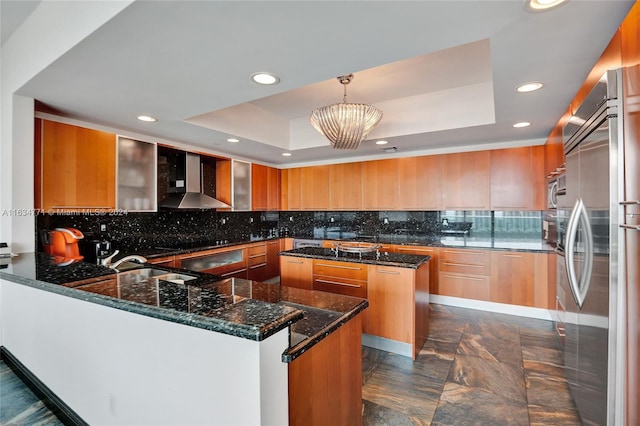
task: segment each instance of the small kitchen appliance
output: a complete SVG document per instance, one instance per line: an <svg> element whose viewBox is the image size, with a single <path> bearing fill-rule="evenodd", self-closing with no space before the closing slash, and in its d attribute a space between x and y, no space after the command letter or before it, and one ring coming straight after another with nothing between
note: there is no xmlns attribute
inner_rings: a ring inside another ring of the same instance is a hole
<svg viewBox="0 0 640 426"><path fill-rule="evenodd" d="M84 261L96 264L101 264L101 260L106 258L112 254L111 241L101 238L84 238L80 244L81 253L84 257Z"/></svg>
<svg viewBox="0 0 640 426"><path fill-rule="evenodd" d="M77 261L83 259L83 257L79 251L78 242L84 238L83 232L75 228L56 228L56 229L48 233L48 238L42 242L43 244L45 252L58 258Z"/></svg>

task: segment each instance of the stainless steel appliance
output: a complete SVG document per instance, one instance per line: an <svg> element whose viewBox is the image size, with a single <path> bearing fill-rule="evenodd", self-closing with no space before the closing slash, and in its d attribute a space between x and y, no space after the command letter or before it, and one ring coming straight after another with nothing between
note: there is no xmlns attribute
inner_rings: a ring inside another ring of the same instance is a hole
<svg viewBox="0 0 640 426"><path fill-rule="evenodd" d="M622 129L620 109L621 94L620 89L621 71L607 72L588 96L564 130L564 148L566 163L566 194L558 198L557 212L558 226L558 276L557 281L558 309L556 316L559 331L564 333L565 372L577 408L583 423L596 425L615 424L616 373L617 341L616 313L618 309L617 291L618 263L617 245L618 239L618 208L620 175L618 146Z"/></svg>

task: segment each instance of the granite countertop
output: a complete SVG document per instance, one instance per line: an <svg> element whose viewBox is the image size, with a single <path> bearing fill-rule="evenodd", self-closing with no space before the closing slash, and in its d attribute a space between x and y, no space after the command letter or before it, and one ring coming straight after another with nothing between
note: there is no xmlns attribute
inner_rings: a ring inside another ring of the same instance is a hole
<svg viewBox="0 0 640 426"><path fill-rule="evenodd" d="M306 247L280 252L280 255L298 257L339 261L367 264L379 265L417 269L421 265L429 261L432 256L382 252L378 253L374 252L370 253L357 254L340 252L336 253L333 249L314 247Z"/></svg>
<svg viewBox="0 0 640 426"><path fill-rule="evenodd" d="M257 341L261 341L285 328L290 327L290 345L282 356L283 362L290 362L314 345L368 306L368 302L362 299L315 291L295 289L240 279L229 279L221 280L218 276L170 268L151 266L155 269L196 277L189 281L174 280L170 281L149 279L133 270L119 275L112 269L83 262L78 262L63 266L56 265L50 256L43 253L24 253L15 258L0 271L0 278L47 291L147 316Z"/></svg>

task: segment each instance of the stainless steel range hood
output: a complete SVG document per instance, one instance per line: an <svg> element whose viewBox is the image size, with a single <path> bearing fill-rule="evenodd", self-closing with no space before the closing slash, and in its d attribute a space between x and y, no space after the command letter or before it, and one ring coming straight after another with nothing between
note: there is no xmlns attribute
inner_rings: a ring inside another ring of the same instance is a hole
<svg viewBox="0 0 640 426"><path fill-rule="evenodd" d="M190 153L186 153L186 193L175 193L171 194L164 200L160 202L159 207L179 209L204 209L231 208L231 206L207 195L202 192L201 171L200 155Z"/></svg>

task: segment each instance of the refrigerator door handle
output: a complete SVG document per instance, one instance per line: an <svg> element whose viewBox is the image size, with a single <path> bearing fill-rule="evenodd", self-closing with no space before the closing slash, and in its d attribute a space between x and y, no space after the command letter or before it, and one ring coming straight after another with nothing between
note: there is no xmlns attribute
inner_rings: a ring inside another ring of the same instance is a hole
<svg viewBox="0 0 640 426"><path fill-rule="evenodd" d="M573 296L580 309L582 307L591 283L591 277L594 253L593 238L591 226L587 211L581 198L576 203L572 212L567 229L567 243L565 247L565 263L567 271L568 279ZM581 275L579 281L577 278L574 261L575 253L575 242L577 235L579 223L582 223L584 232L584 251L585 257Z"/></svg>

